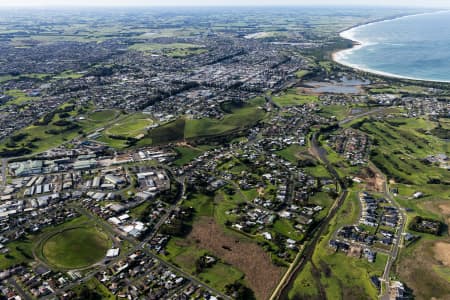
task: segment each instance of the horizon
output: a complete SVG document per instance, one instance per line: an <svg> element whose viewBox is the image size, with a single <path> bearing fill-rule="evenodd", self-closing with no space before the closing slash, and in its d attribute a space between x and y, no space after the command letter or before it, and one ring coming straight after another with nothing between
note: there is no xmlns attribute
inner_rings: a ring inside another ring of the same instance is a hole
<svg viewBox="0 0 450 300"><path fill-rule="evenodd" d="M62 8L72 7L70 8L112 7L110 8L118 7L122 8L127 7L165 7L169 8L184 7L212 7L216 8L225 7L321 7L388 7L411 8L450 8L450 2L443 0L434 0L430 1L416 0L409 1L405 0L401 0L393 2L388 0L381 0L377 1L369 0L365 1L349 0L340 1L322 0L311 2L312 1L300 0L296 1L292 0L284 0L280 1L268 0L262 0L258 1L252 0L228 0L230 1L221 0L212 2L207 0L192 0L188 5L180 0L169 0L165 1L155 0L150 1L142 0L132 0L125 2L118 0L79 0L75 1L59 0L17 0L12 3L10 1L0 0L0 7L5 8L47 8L49 7Z"/></svg>

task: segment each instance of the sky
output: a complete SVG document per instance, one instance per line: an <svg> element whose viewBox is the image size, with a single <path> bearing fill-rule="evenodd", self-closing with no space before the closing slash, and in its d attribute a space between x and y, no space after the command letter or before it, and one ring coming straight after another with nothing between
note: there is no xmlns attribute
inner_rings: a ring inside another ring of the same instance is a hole
<svg viewBox="0 0 450 300"><path fill-rule="evenodd" d="M434 7L445 7L450 8L450 0L0 0L0 6L80 6L266 6L319 5L362 5L379 6Z"/></svg>

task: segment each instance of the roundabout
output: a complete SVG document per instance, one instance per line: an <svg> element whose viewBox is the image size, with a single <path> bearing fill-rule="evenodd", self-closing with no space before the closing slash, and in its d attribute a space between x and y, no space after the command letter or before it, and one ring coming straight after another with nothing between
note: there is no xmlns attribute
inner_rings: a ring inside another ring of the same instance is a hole
<svg viewBox="0 0 450 300"><path fill-rule="evenodd" d="M39 248L39 253L41 257L49 266L60 269L79 269L86 268L99 262L104 258L107 251L110 247L112 243L108 235L100 229L94 226L90 227L82 227L67 228L63 230L54 232L41 242Z"/></svg>

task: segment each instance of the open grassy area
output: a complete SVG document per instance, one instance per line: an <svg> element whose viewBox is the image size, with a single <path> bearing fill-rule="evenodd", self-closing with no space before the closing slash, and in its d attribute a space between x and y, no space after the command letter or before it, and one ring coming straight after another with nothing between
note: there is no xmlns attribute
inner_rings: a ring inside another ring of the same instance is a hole
<svg viewBox="0 0 450 300"><path fill-rule="evenodd" d="M0 76L0 83L12 80L16 80L22 78L28 78L42 80L49 80L70 79L76 79L80 78L84 75L83 74L78 72L73 72L69 70L55 75L53 74L42 74L36 73L22 74L15 76L10 75L6 75Z"/></svg>
<svg viewBox="0 0 450 300"><path fill-rule="evenodd" d="M231 104L226 107L226 113L222 119L216 119L206 118L193 120L181 118L163 125L150 131L144 139L138 142L138 147L147 144L158 144L184 140L185 139L194 140L199 138L219 136L243 129L252 125L263 119L266 113L259 107L264 104L264 99L260 98L256 98L242 105L233 105Z"/></svg>
<svg viewBox="0 0 450 300"><path fill-rule="evenodd" d="M288 90L288 91L278 96L274 97L273 96L273 101L278 105L282 107L287 106L294 106L299 105L316 102L319 100L318 96L314 95L300 94L298 93L294 90Z"/></svg>
<svg viewBox="0 0 450 300"><path fill-rule="evenodd" d="M153 124L153 120L149 117L151 116L141 113L134 113L136 114L131 114L120 119L110 127L105 130L106 134L133 138L141 134L143 134L147 131L147 127Z"/></svg>
<svg viewBox="0 0 450 300"><path fill-rule="evenodd" d="M197 158L199 156L204 152L203 150L195 147L191 147L179 146L180 147L175 147L176 152L179 153L180 157L176 160L174 162L176 165L181 166L186 164Z"/></svg>
<svg viewBox="0 0 450 300"><path fill-rule="evenodd" d="M450 263L448 259L448 255L450 247L450 241L448 226L441 236L437 236L425 233L411 232L421 238L402 249L394 267L395 275L413 289L413 293L416 299L446 299L450 297ZM417 215L442 221L448 225L450 224L450 206L449 201L438 197L439 195L425 199L402 199L402 197L397 197L397 201L403 206L409 208L408 213L408 223ZM418 274L426 274L426 276L422 276Z"/></svg>
<svg viewBox="0 0 450 300"><path fill-rule="evenodd" d="M0 254L0 269L3 270L15 265L32 261L33 259L32 246L33 248L33 239L31 238L25 237L18 240L8 243L7 247L9 251L7 254Z"/></svg>
<svg viewBox="0 0 450 300"><path fill-rule="evenodd" d="M308 175L318 178L330 178L332 177L329 173L325 166L321 164L317 164L316 166L310 167L306 167L305 170Z"/></svg>
<svg viewBox="0 0 450 300"><path fill-rule="evenodd" d="M345 119L348 115L350 110L349 107L342 105L325 105L327 106L322 106L319 115L321 115L325 117L336 117L336 119L340 121L341 120Z"/></svg>
<svg viewBox="0 0 450 300"><path fill-rule="evenodd" d="M94 277L87 281L83 284L74 288L73 291L80 297L83 290L84 289L88 289L93 292L101 298L99 299L106 300L114 300L118 298L113 294L100 282Z"/></svg>
<svg viewBox="0 0 450 300"><path fill-rule="evenodd" d="M92 111L92 106L77 106L73 104L67 103L58 108L58 113L50 116L47 121L43 120L47 117L42 118L36 123L18 131L12 138L6 139L0 143L0 151L7 150L27 149L31 153L39 153L49 149L55 147L80 135L89 133L96 129L101 128L120 115L120 112L113 110ZM16 139L13 138L21 136Z"/></svg>
<svg viewBox="0 0 450 300"><path fill-rule="evenodd" d="M58 268L69 269L75 269L89 266L101 260L105 255L108 248L110 247L111 243L108 237L105 233L94 227L78 227L76 228L70 228L56 233L47 240L46 240L42 246L42 253L45 259L52 265Z"/></svg>
<svg viewBox="0 0 450 300"><path fill-rule="evenodd" d="M293 288L289 291L288 298L291 299L320 299L319 292L320 294L320 287L317 283L315 278L312 276L313 272L312 265L309 261L305 266L303 270L295 280L293 284Z"/></svg>
<svg viewBox="0 0 450 300"><path fill-rule="evenodd" d="M18 264L30 262L34 259L33 254L33 248L37 246L37 244L40 240L41 234L46 234L54 230L62 230L65 228L87 224L85 223L89 221L86 217L82 216L71 220L67 222L57 226L51 226L43 228L38 234L30 235L25 236L20 239L10 242L5 245L8 250L9 250L7 254L0 254L0 269L6 269L10 267Z"/></svg>
<svg viewBox="0 0 450 300"><path fill-rule="evenodd" d="M264 101L263 99L257 99L241 106L234 106L229 109L229 113L225 115L222 119L213 119L207 118L196 120L187 120L184 135L186 139L209 136L220 135L229 132L247 127L252 125L264 118L265 112L257 106L263 105Z"/></svg>
<svg viewBox="0 0 450 300"><path fill-rule="evenodd" d="M20 90L10 90L6 92L5 93L5 94L10 96L14 98L13 99L7 102L6 105L10 105L14 104L18 105L23 104L29 101L38 100L41 98L37 97L31 97L29 96L24 92Z"/></svg>
<svg viewBox="0 0 450 300"><path fill-rule="evenodd" d="M277 152L278 156L279 155L286 160L294 164L295 164L303 157L302 155L306 150L307 152L307 147L294 144L295 145L291 145L284 149Z"/></svg>
<svg viewBox="0 0 450 300"><path fill-rule="evenodd" d="M121 135L130 137L134 137L145 132L147 127L153 124L153 120L148 117L150 116L140 113L130 115L116 123L108 129L108 132L114 135Z"/></svg>
<svg viewBox="0 0 450 300"><path fill-rule="evenodd" d="M373 88L369 90L371 93L378 94L383 94L387 93L396 94L428 94L427 88L418 86L409 85L406 85L402 86L393 86L377 88Z"/></svg>
<svg viewBox="0 0 450 300"><path fill-rule="evenodd" d="M376 299L378 295L376 288L370 283L370 276L374 275L379 276L382 274L387 258L385 255L378 253L375 263L370 263L363 258L360 259L346 256L344 253L336 253L328 247L328 243L332 235L336 229L342 226L354 223L359 217L359 201L357 197L357 192L351 192L337 214L332 220L326 232L318 244L314 253L312 263L306 266L295 280L293 288L289 293L289 298L293 299L296 297L302 299L310 296L317 297L322 294L328 299Z"/></svg>
<svg viewBox="0 0 450 300"><path fill-rule="evenodd" d="M167 250L167 254L164 258L189 273L194 275L204 282L219 290L224 291L224 287L228 284L244 279L244 274L236 268L230 265L220 261L216 263L211 267L203 269L200 273L197 272L195 262L201 257L205 255L210 255L207 250L197 246L186 242L184 239L176 238L172 238L169 242L166 248Z"/></svg>
<svg viewBox="0 0 450 300"><path fill-rule="evenodd" d="M116 149L124 149L128 147L127 140L121 139L115 139L111 138L106 135L102 135L96 139L98 141L108 145L109 146Z"/></svg>
<svg viewBox="0 0 450 300"><path fill-rule="evenodd" d="M413 193L420 190L429 196L437 195L442 198L446 199L450 199L450 194L444 184L448 181L448 171L434 164L424 162L425 158L430 155L435 155L443 153L449 155L448 145L445 141L428 133L426 133L437 125L433 122L423 119L410 119L398 118L385 122L364 122L359 129L369 134L374 139L377 146L372 152L371 160L392 180L399 184L399 194L404 197L411 197Z"/></svg>
<svg viewBox="0 0 450 300"><path fill-rule="evenodd" d="M309 74L310 74L310 71L308 70L300 70L295 73L296 77L300 79Z"/></svg>
<svg viewBox="0 0 450 300"><path fill-rule="evenodd" d="M172 43L168 44L150 43L139 43L133 45L129 47L130 50L134 50L143 52L148 53L162 53L169 56L176 57L182 57L205 52L206 50L203 45L199 45L187 43Z"/></svg>
<svg viewBox="0 0 450 300"><path fill-rule="evenodd" d="M78 79L82 77L83 75L83 73L69 71L65 71L53 77L53 79Z"/></svg>

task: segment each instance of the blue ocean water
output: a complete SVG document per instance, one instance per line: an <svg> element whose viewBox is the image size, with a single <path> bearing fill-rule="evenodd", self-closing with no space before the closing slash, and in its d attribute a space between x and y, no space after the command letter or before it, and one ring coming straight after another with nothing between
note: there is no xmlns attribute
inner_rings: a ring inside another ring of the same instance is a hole
<svg viewBox="0 0 450 300"><path fill-rule="evenodd" d="M397 19L373 23L354 28L341 34L343 37L358 41L361 45L349 50L345 50L335 54L334 59L342 64L387 75L433 81L450 81L450 12L442 12L403 17Z"/></svg>

